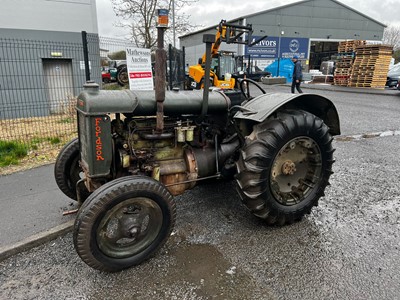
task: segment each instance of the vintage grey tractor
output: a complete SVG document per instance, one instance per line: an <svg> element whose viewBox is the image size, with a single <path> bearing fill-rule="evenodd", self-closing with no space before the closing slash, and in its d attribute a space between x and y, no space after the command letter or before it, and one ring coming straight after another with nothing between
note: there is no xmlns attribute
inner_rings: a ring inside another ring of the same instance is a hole
<svg viewBox="0 0 400 300"><path fill-rule="evenodd" d="M242 88L245 101L241 101L237 94L220 91L210 91L207 98L202 91L166 91L161 111L153 91L102 91L97 84L87 83L77 102L78 120L78 137L62 148L55 165L55 179L62 192L69 197L78 201L81 205L76 218L73 237L75 249L84 262L93 268L105 271L118 271L138 264L150 257L164 244L172 232L176 217L176 208L173 196L181 194L194 187L199 180L217 178L236 181L237 190L244 205L255 216L272 225L291 224L310 212L324 192L332 172L333 157L332 136L340 134L339 118L335 106L327 98L314 94L267 93L256 83L246 78L241 84L256 84L264 93L252 98L247 88Z"/></svg>

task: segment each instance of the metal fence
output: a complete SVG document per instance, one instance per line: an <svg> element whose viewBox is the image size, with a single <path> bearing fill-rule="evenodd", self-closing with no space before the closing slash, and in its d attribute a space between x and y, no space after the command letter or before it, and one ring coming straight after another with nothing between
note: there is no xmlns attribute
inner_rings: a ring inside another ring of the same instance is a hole
<svg viewBox="0 0 400 300"><path fill-rule="evenodd" d="M45 41L21 39L8 39L0 38L0 141L20 141L30 147L41 148L50 147L54 144L61 143L73 135L76 130L74 106L75 98L85 80L84 72L80 72L83 59L82 43Z"/></svg>
<svg viewBox="0 0 400 300"><path fill-rule="evenodd" d="M89 78L100 84L105 89L112 89L129 88L119 86L113 78L111 84L102 84L102 71L107 74L111 60L123 62L126 48L135 46L127 40L101 37L96 34L85 34L76 35L73 42L0 38L0 141L16 141L21 142L38 151L58 148L77 134L75 109L76 97L81 91L84 83ZM169 59L168 76L171 80L170 87L183 86L184 78L184 52L170 48L168 55Z"/></svg>
<svg viewBox="0 0 400 300"><path fill-rule="evenodd" d="M185 75L186 71L185 60L185 49L180 50L175 48L170 44L169 45L167 59L167 76L168 86L171 90L176 87L182 89L186 89L185 82Z"/></svg>

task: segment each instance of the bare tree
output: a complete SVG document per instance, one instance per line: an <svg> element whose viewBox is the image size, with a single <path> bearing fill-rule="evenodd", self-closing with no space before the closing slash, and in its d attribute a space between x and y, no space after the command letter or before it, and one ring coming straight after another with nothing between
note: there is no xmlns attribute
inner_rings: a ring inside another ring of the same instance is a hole
<svg viewBox="0 0 400 300"><path fill-rule="evenodd" d="M394 50L398 50L400 47L400 26L389 25L384 31L383 38L382 40L384 44L392 45L394 48Z"/></svg>
<svg viewBox="0 0 400 300"><path fill-rule="evenodd" d="M182 8L198 1L198 0L111 0L115 14L128 21L125 23L119 25L121 26L129 28L132 40L138 47L149 48L154 48L156 43L157 38L156 21L157 9L169 9L170 13L170 16L172 16L172 2L174 1L175 11L175 31L177 35L186 33L197 28L198 26L190 23L189 18L190 16L182 12ZM167 42L172 42L172 29L167 30L165 38ZM172 27L172 17L170 18L170 24Z"/></svg>

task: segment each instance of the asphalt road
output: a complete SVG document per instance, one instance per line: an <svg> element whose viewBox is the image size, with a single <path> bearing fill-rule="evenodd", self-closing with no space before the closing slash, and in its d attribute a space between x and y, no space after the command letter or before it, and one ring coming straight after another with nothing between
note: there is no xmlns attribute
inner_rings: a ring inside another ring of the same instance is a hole
<svg viewBox="0 0 400 300"><path fill-rule="evenodd" d="M115 274L102 273L89 268L75 255L70 234L26 253L22 253L0 263L0 299L399 299L400 281L400 185L398 173L400 169L400 135L351 139L339 139L334 142L336 160L330 186L316 208L300 222L286 227L269 227L250 215L240 202L231 182L215 182L201 185L177 198L178 217L174 232L163 249L153 258L137 267ZM400 129L399 114L400 94L395 92L393 97L323 91L319 93L331 99L337 107L340 115L343 135L356 135Z"/></svg>

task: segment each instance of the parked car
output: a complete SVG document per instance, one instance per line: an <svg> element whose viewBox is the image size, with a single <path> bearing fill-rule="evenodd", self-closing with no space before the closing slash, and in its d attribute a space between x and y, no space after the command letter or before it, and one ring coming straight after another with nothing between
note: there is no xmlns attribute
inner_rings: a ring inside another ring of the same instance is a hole
<svg viewBox="0 0 400 300"><path fill-rule="evenodd" d="M103 84L104 83L108 83L117 81L117 69L115 68L106 67L102 67L102 73L101 71L102 77Z"/></svg>
<svg viewBox="0 0 400 300"><path fill-rule="evenodd" d="M389 70L387 77L387 79L386 86L391 87L396 87L400 81L400 64L397 64Z"/></svg>

